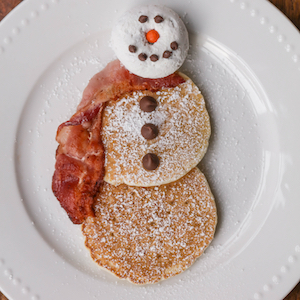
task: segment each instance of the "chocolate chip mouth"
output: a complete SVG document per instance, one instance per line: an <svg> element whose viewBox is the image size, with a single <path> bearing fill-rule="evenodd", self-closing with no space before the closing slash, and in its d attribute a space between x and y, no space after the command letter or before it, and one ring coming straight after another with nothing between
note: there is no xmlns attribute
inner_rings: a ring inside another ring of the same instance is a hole
<svg viewBox="0 0 300 300"><path fill-rule="evenodd" d="M144 61L146 61L148 56L146 56L148 55L144 53L140 53L138 56L139 60Z"/></svg>
<svg viewBox="0 0 300 300"><path fill-rule="evenodd" d="M150 60L154 62L155 62L159 59L158 55L154 54L153 53L150 57Z"/></svg>
<svg viewBox="0 0 300 300"><path fill-rule="evenodd" d="M164 50L163 57L164 58L170 58L172 54L172 52L167 50L165 52Z"/></svg>
<svg viewBox="0 0 300 300"><path fill-rule="evenodd" d="M129 45L129 47L128 48L131 53L135 53L137 51L137 47L134 45Z"/></svg>
<svg viewBox="0 0 300 300"><path fill-rule="evenodd" d="M170 48L173 50L177 50L178 48L178 43L175 41L174 41L170 44Z"/></svg>

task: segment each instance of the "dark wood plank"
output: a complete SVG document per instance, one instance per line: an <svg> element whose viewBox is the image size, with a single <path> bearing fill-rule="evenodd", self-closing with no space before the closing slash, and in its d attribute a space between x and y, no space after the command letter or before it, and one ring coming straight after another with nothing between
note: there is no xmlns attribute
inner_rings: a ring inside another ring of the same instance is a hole
<svg viewBox="0 0 300 300"><path fill-rule="evenodd" d="M23 1L21 0L0 0L0 21L14 8L20 3ZM8 300L1 292L0 290L0 300Z"/></svg>
<svg viewBox="0 0 300 300"><path fill-rule="evenodd" d="M0 300L8 300L4 295L0 292Z"/></svg>
<svg viewBox="0 0 300 300"><path fill-rule="evenodd" d="M268 0L272 3L280 10L293 22L296 27L300 30L300 0ZM296 287L283 299L286 300L300 300L300 281Z"/></svg>
<svg viewBox="0 0 300 300"><path fill-rule="evenodd" d="M21 0L0 0L0 21L15 7L21 2L23 1ZM1 297L0 300L2 300Z"/></svg>
<svg viewBox="0 0 300 300"><path fill-rule="evenodd" d="M296 284L296 287L283 299L286 300L300 300L300 281L297 286Z"/></svg>
<svg viewBox="0 0 300 300"><path fill-rule="evenodd" d="M268 0L272 3L280 10L293 22L296 27L300 30L300 1L298 0Z"/></svg>
<svg viewBox="0 0 300 300"><path fill-rule="evenodd" d="M0 0L0 21L15 7L21 2L23 1L21 0ZM8 300L1 292L0 290L0 300Z"/></svg>

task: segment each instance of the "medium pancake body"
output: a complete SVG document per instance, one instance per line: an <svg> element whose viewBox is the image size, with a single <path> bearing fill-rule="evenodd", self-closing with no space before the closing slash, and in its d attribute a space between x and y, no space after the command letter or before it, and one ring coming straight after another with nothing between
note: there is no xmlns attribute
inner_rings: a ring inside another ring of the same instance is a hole
<svg viewBox="0 0 300 300"><path fill-rule="evenodd" d="M133 186L155 186L165 184L179 179L197 165L206 152L210 135L210 124L209 117L202 94L197 87L187 76L180 74L186 81L173 88L163 88L156 92L144 91L137 91L126 94L118 100L109 102L104 111L102 137L106 152L105 171L106 169L104 180L113 185L125 184ZM152 171L145 170L142 163L142 159L148 153L153 153L158 156L160 163L158 168ZM141 133L141 127L147 123L151 123L158 127L159 132L157 137L151 140L144 139ZM140 109L139 102L145 96L150 96L156 99L158 104L155 110L151 112L145 112Z"/></svg>
<svg viewBox="0 0 300 300"><path fill-rule="evenodd" d="M104 182L101 188L94 207L95 211L95 218L89 217L84 223L82 229L86 239L85 243L89 250L94 261L120 278L127 279L136 284L154 283L160 280L179 274L187 268L202 254L213 238L217 220L216 208L213 196L204 175L195 167L186 175L179 180L166 185L145 188L128 186L123 184L116 187Z"/></svg>

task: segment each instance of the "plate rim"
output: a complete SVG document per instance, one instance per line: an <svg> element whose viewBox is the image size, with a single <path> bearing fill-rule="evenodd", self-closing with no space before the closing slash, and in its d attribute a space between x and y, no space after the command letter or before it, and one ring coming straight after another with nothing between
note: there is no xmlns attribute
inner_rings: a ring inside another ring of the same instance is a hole
<svg viewBox="0 0 300 300"><path fill-rule="evenodd" d="M7 30L2 30L5 26L9 26L16 21L15 19L17 15L21 15L27 13L34 8L39 6L41 15L43 12L47 13L49 6L60 3L58 1L46 2L47 6L42 7L38 0L28 0L22 3L14 10L3 19L5 21L0 23L0 32ZM269 5L270 9L276 16L280 16L279 18L281 23L287 28L292 28L291 26L292 24L294 29L290 29L291 31L291 36L294 36L297 32L297 28L280 12L270 3L259 0L255 0L253 7L263 5ZM11 289L11 282L7 279L15 273L10 270L9 266L6 266L5 257L0 256L0 268L4 266L5 267L2 273L2 276L7 278L2 282L6 282L3 286L4 294L6 290ZM294 42L294 50L292 50L292 53L286 50L287 54L291 56L291 64L297 64L299 69L299 54L300 36L298 31L298 41ZM13 47L12 41L17 33L10 33L11 40L4 38L2 44L0 42L0 49L4 49L4 53L11 50L9 47ZM243 11L247 10L251 14L248 2L244 2L236 1L231 0L232 5L240 5L239 9L243 10ZM32 295L31 298L38 297L33 295L28 287L28 291L26 293L26 286L23 286L21 290L22 294ZM29 24L22 24L19 26L25 26L30 25L30 21L34 22L33 18L35 18L32 14L30 19ZM24 220L29 218L22 216L22 212L18 212L17 216ZM293 256L298 255L298 245L296 245L294 251ZM259 299L259 292L252 297ZM243 2L248 7L242 7ZM298 274L298 281L300 277L300 274ZM42 260L43 256L38 258ZM294 285L298 282L293 282ZM15 285L21 286L16 283ZM272 294L268 293L267 296ZM282 18L283 15L286 18ZM282 43L279 40L278 43ZM278 40L278 34L277 37ZM1 54L0 57L1 60Z"/></svg>

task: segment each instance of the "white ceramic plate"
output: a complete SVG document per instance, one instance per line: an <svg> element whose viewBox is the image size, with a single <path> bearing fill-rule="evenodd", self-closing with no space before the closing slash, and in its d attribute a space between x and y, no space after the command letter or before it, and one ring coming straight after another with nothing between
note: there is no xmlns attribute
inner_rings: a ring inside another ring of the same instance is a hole
<svg viewBox="0 0 300 300"><path fill-rule="evenodd" d="M0 221L0 287L10 299L236 299L282 299L300 279L300 165L299 152L300 120L299 116L300 74L300 35L293 25L266 0L219 0L161 1L181 15L190 33L191 46L188 58L182 69L199 85L206 99L212 122L213 132L209 149L200 167L207 176L217 201L219 221L214 241L203 256L187 271L173 278L151 286L136 286L116 278L94 264L85 248L80 227L72 224L51 192L51 179L54 168L56 143L54 139L57 126L73 114L89 78L115 57L108 45L112 24L120 13L144 1L132 0L128 1L114 0L107 2L95 0L26 0L0 23L0 123L1 133L0 164L1 168L0 189L1 200Z"/></svg>

